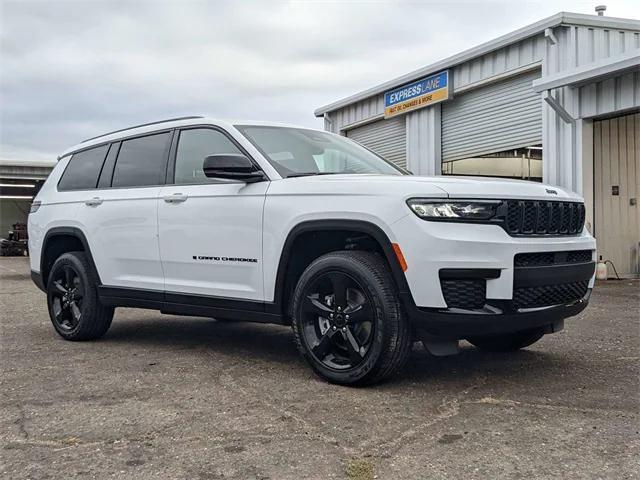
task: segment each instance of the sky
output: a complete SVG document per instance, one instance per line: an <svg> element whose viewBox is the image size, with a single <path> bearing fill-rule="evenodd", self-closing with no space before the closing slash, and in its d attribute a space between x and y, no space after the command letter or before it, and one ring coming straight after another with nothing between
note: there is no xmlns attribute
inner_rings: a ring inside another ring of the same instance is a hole
<svg viewBox="0 0 640 480"><path fill-rule="evenodd" d="M218 118L279 121L322 129L322 122L312 114L316 108L442 59L561 11L592 13L596 4L607 2L607 16L639 18L638 2L622 0L517 2L480 2L383 1L196 1L188 0L156 1L84 0L66 1L0 0L0 159L26 161L54 160L59 153L84 139L127 126L184 115L203 114Z"/></svg>

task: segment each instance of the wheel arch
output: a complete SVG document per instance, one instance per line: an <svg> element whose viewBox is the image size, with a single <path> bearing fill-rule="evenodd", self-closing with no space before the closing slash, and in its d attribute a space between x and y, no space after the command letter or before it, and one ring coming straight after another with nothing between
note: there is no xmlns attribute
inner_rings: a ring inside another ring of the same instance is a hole
<svg viewBox="0 0 640 480"><path fill-rule="evenodd" d="M82 251L86 254L90 264L98 280L101 285L100 277L94 261L88 241L83 231L76 227L53 227L47 231L43 240L42 249L40 260L40 274L44 285L46 286L50 270L53 264L58 257L63 254L72 251Z"/></svg>
<svg viewBox="0 0 640 480"><path fill-rule="evenodd" d="M289 269L292 263L292 258L297 241L307 234L336 231L360 233L366 235L374 240L389 267L399 292L401 299L411 296L407 280L395 252L391 241L385 232L377 225L365 220L347 219L321 219L304 221L294 226L289 232L282 248L278 265L274 290L274 309L286 315L292 279L288 278Z"/></svg>

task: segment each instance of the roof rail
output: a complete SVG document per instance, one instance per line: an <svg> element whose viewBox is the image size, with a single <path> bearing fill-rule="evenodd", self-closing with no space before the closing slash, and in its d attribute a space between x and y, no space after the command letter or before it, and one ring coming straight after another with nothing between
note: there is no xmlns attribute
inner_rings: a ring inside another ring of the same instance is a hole
<svg viewBox="0 0 640 480"><path fill-rule="evenodd" d="M142 124L113 131L90 138L82 141L81 143L83 143L99 138L113 134L142 127L175 121L203 118L205 117L198 115L193 116L186 116L173 118L152 122Z"/></svg>

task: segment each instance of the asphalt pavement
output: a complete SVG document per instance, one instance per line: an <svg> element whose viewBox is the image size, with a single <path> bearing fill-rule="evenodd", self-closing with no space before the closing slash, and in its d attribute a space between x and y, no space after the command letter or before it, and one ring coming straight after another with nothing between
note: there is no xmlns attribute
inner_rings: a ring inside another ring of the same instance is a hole
<svg viewBox="0 0 640 480"><path fill-rule="evenodd" d="M630 479L640 477L640 281L623 280L597 284L588 310L567 322L564 332L548 336L526 350L509 354L485 354L466 343L458 357L431 357L417 343L404 373L383 384L362 389L333 386L315 377L296 351L289 327L163 315L153 311L118 309L111 330L100 341L75 343L59 339L49 322L44 295L31 283L27 258L0 258L0 479L116 478L121 479L274 479L521 479Z"/></svg>

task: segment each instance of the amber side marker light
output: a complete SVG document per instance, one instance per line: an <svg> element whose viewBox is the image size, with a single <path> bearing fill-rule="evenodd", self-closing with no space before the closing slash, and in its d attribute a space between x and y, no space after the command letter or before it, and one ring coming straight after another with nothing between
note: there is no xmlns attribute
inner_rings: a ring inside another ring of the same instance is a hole
<svg viewBox="0 0 640 480"><path fill-rule="evenodd" d="M392 246L398 261L401 267L403 272L407 272L408 266L398 243L392 243Z"/></svg>

